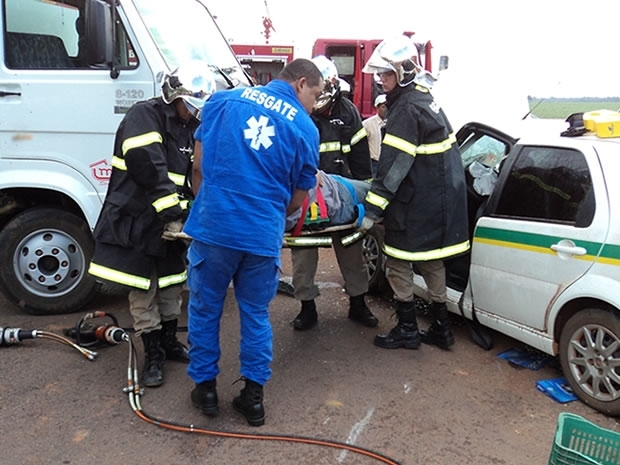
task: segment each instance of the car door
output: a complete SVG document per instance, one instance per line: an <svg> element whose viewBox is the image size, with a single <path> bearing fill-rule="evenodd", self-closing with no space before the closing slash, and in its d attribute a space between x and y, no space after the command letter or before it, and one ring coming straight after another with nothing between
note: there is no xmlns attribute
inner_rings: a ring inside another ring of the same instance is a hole
<svg viewBox="0 0 620 465"><path fill-rule="evenodd" d="M492 127L479 123L468 123L457 132L456 137L462 157L466 175L468 204L469 235L472 239L475 224L479 215L489 198L497 179L499 166L516 143L516 139ZM457 291L462 292L466 286L469 274L470 254L465 254L454 259L450 259L445 262L447 273L447 283L449 287Z"/></svg>
<svg viewBox="0 0 620 465"><path fill-rule="evenodd" d="M609 224L606 194L601 170L593 147L582 151L565 144L556 146L534 145L517 145L501 168L495 189L476 224L472 242L470 276L470 285L478 316L482 323L508 333L505 326L524 326L542 331L546 331L546 318L553 299L586 272L598 255Z"/></svg>

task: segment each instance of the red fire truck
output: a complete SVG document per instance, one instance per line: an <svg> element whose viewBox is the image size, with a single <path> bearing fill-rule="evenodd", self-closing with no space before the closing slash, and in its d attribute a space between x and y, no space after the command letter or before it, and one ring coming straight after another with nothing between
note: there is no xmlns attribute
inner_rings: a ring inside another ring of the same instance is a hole
<svg viewBox="0 0 620 465"><path fill-rule="evenodd" d="M377 88L373 75L362 73L362 69L376 47L382 41L378 39L367 40L361 39L321 39L315 41L312 51L312 56L325 55L335 63L341 78L347 81L351 88L350 95L351 99L360 112L362 118L366 118L375 113L373 103L377 92ZM418 48L422 64L428 71L432 71L431 52L432 48L431 41L416 43ZM414 32L404 32L411 37ZM447 67L446 58L443 66Z"/></svg>
<svg viewBox="0 0 620 465"><path fill-rule="evenodd" d="M246 69L256 84L264 85L275 77L284 66L293 59L294 45L270 45L230 44L240 62Z"/></svg>

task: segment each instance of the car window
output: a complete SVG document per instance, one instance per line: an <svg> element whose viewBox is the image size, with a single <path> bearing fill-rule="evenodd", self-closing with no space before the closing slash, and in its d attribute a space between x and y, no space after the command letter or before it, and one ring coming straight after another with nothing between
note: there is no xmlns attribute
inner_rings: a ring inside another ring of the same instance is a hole
<svg viewBox="0 0 620 465"><path fill-rule="evenodd" d="M487 167L496 169L510 149L507 144L489 135L480 133L472 132L467 139L460 144L460 149L464 166L467 167L473 163L478 162Z"/></svg>
<svg viewBox="0 0 620 465"><path fill-rule="evenodd" d="M510 172L504 177L505 181L495 211L495 215L572 224L578 227L586 227L591 223L594 213L594 200L591 177L585 157L581 152L567 148L526 146L509 157L515 157L509 168Z"/></svg>

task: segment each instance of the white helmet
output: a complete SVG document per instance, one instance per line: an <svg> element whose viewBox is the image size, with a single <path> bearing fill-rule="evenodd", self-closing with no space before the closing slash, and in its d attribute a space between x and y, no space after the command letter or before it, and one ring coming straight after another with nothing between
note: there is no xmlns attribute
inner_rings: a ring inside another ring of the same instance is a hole
<svg viewBox="0 0 620 465"><path fill-rule="evenodd" d="M319 55L312 58L312 62L317 66L321 73L324 81L322 92L317 99L313 107L313 113L319 113L326 109L333 101L340 89L340 80L337 69L334 63L324 55Z"/></svg>
<svg viewBox="0 0 620 465"><path fill-rule="evenodd" d="M393 38L384 40L376 47L371 56L365 65L362 72L372 74L392 71L396 72L399 85L404 87L412 82L416 74L423 71L420 65L420 59L417 47L411 38L405 35L401 35Z"/></svg>
<svg viewBox="0 0 620 465"><path fill-rule="evenodd" d="M192 62L179 67L171 73L164 75L161 86L162 92L162 98L165 103L169 104L178 99L182 99L193 117L200 121L200 114L205 101L216 91L216 85L211 73L207 66L199 62Z"/></svg>

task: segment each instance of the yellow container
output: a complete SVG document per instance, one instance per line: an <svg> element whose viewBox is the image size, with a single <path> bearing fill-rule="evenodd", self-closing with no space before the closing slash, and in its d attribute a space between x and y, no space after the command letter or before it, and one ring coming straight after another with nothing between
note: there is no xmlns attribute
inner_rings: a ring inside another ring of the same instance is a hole
<svg viewBox="0 0 620 465"><path fill-rule="evenodd" d="M604 110L593 111L587 112L583 114L584 125L587 130L596 133L597 136L603 138L620 137L620 112L603 109Z"/></svg>

